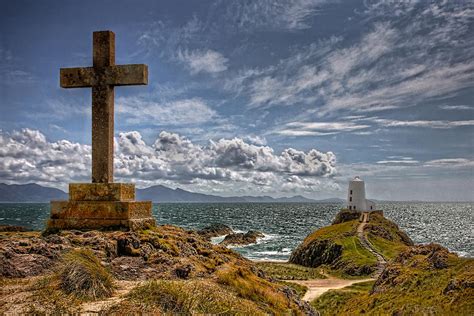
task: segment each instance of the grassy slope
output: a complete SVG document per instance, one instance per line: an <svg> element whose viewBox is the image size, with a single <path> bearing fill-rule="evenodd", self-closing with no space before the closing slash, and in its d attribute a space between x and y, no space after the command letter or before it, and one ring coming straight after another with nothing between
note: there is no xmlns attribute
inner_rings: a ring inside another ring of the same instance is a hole
<svg viewBox="0 0 474 316"><path fill-rule="evenodd" d="M324 227L307 236L300 247L308 247L317 240L329 240L338 245L342 245L343 249L342 254L338 260L330 265L329 272L337 276L350 277L359 274L363 275L367 272L361 272L357 268L363 267L374 268L377 262L376 257L362 246L357 235L357 228L360 223L358 220L351 220L344 222ZM364 233L369 241L377 251L379 251L386 259L390 260L406 249L411 242L407 235L399 229L396 224L382 216L377 214L371 214L369 223L365 226ZM366 269L361 271L368 271Z"/></svg>
<svg viewBox="0 0 474 316"><path fill-rule="evenodd" d="M375 266L378 260L367 250L361 245L356 231L360 221L356 220L346 222L327 226L317 230L305 238L301 247L306 247L316 240L330 240L336 244L341 245L343 249L341 257L337 261L336 266L332 266L330 273L337 275L342 275L347 276L344 272L345 268L357 266Z"/></svg>
<svg viewBox="0 0 474 316"><path fill-rule="evenodd" d="M396 224L377 214L371 214L370 221L367 225L365 231L365 235L374 248L387 259L393 259L401 252L407 249L407 242L405 233L399 230L398 226Z"/></svg>
<svg viewBox="0 0 474 316"><path fill-rule="evenodd" d="M469 315L474 311L474 259L459 258L455 255L449 254L446 261L448 266L444 268L435 268L429 264L430 254L419 254L400 262L393 262L387 267L388 271L385 281L378 280L373 293L371 284L355 285L346 289L329 291L311 303L323 315L358 315L368 313L378 315Z"/></svg>

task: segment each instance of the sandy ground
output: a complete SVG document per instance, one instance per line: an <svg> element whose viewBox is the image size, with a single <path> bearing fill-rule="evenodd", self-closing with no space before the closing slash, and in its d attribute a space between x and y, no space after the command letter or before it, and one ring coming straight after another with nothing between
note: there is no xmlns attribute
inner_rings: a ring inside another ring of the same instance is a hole
<svg viewBox="0 0 474 316"><path fill-rule="evenodd" d="M101 311L116 304L125 299L125 295L129 293L133 288L142 284L142 281L125 281L121 280L116 282L117 289L112 297L102 301L86 302L81 305L81 315L97 315Z"/></svg>
<svg viewBox="0 0 474 316"><path fill-rule="evenodd" d="M375 280L371 278L353 280L336 278L332 277L329 277L325 279L299 280L286 280L286 282L290 282L306 286L308 290L302 299L306 301L311 301L320 296L324 293L330 290L335 289L340 289L349 286L353 284L358 283Z"/></svg>

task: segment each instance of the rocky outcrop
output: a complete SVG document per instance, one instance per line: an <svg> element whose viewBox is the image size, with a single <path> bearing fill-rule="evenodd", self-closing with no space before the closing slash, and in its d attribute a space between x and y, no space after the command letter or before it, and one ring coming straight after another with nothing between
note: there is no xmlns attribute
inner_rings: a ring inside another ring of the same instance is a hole
<svg viewBox="0 0 474 316"><path fill-rule="evenodd" d="M217 237L226 235L234 233L232 229L228 226L223 224L217 223L216 223L197 231L198 234L207 240L209 240L213 237Z"/></svg>
<svg viewBox="0 0 474 316"><path fill-rule="evenodd" d="M263 238L264 234L258 231L249 231L246 233L234 233L227 235L224 239L220 244L221 245L226 246L231 245L235 245L242 246L256 243L258 239L259 238Z"/></svg>
<svg viewBox="0 0 474 316"><path fill-rule="evenodd" d="M394 263L398 263L402 265L411 265L416 266L420 264L420 260L417 260L418 257L423 256L422 260L424 263L429 265L429 268L436 269L445 269L448 265L448 259L450 252L445 248L438 244L432 243L427 245L419 245L411 247L406 250L398 255L393 261Z"/></svg>
<svg viewBox="0 0 474 316"><path fill-rule="evenodd" d="M451 253L446 248L434 243L426 245L417 245L408 248L397 256L386 268L377 280L372 290L372 293L380 293L397 286L401 286L402 283L408 283L412 282L411 278L407 275L407 271L414 270L422 270L423 272L447 269L449 266L449 260L454 261L457 256ZM447 293L453 290L457 290L468 287L474 287L474 282L471 277L471 281L467 280L451 280L444 290Z"/></svg>
<svg viewBox="0 0 474 316"><path fill-rule="evenodd" d="M164 225L146 230L132 232L110 231L63 231L45 236L37 232L10 232L0 234L0 276L3 282L0 288L0 313L22 314L32 310L44 313L61 310L63 314L73 313L68 308L76 308L70 297L60 291L49 278L61 270L65 257L77 250L87 250L97 261L100 265L106 268L117 282L138 285L140 281L164 281L170 291L170 299L181 299L181 293L175 290L176 286L205 282L212 285L216 289L215 304L227 304L229 297L239 298L241 304L252 304L259 315L273 314L316 315L308 303L303 302L288 288L280 285L265 277L253 263L232 250L208 242L195 232L168 225ZM144 306L140 297L136 304L128 297L124 296L125 306L117 305L117 311L128 314L141 314L150 312L149 306ZM28 280L8 280L8 278L28 278L33 276L42 282L37 286L27 286ZM38 295L36 291L45 292L42 287L48 287L48 295ZM257 232L248 232L252 237L262 236ZM110 304L120 304L121 300L111 300ZM190 301L195 302L194 293L190 293ZM170 305L167 311L173 312L175 305ZM153 282L142 282L150 286L156 286ZM164 294L160 291L155 294L160 298ZM4 291L3 284L7 284L10 288ZM11 291L16 291L16 296L12 299ZM28 302L24 302L25 297L29 297ZM160 314L163 310L154 310ZM205 304L209 304L205 296ZM156 299L157 304L162 301Z"/></svg>
<svg viewBox="0 0 474 316"><path fill-rule="evenodd" d="M357 211L354 211L343 209L336 215L332 223L332 225L333 225L345 222L359 219L361 213Z"/></svg>
<svg viewBox="0 0 474 316"><path fill-rule="evenodd" d="M331 264L335 263L342 253L343 247L329 240L314 240L309 243L298 246L296 250L291 254L289 261L291 263L297 264L309 267L316 267L325 264L331 265Z"/></svg>
<svg viewBox="0 0 474 316"><path fill-rule="evenodd" d="M90 248L102 262L108 266L116 278L124 280L145 280L152 277L160 278L170 275L176 275L180 277L187 277L212 273L218 265L232 261L247 261L238 254L224 250L205 241L194 232L170 226L162 226L155 230L136 232L64 231L46 236L42 236L38 233L29 233L25 235L18 233L7 238L0 238L0 276L9 277L27 277L42 274L55 267L63 253L76 248ZM181 267L191 265L192 269Z"/></svg>

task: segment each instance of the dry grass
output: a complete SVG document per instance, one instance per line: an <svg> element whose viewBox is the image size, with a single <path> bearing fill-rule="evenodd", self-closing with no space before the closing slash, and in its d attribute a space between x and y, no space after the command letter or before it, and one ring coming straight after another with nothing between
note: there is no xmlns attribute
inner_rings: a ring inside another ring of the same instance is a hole
<svg viewBox="0 0 474 316"><path fill-rule="evenodd" d="M65 254L58 273L59 283L60 288L67 294L72 294L79 298L86 300L94 300L109 297L112 295L115 287L113 277L106 268L102 266L100 262L93 253L93 252L87 249L69 251Z"/></svg>
<svg viewBox="0 0 474 316"><path fill-rule="evenodd" d="M129 293L127 301L109 311L113 313L115 311L123 313L132 312L152 312L153 314L188 315L202 314L219 315L266 315L254 302L248 301L238 297L233 293L208 280L160 280L158 281L151 281L142 286L137 287Z"/></svg>
<svg viewBox="0 0 474 316"><path fill-rule="evenodd" d="M268 276L280 280L299 280L318 279L322 279L327 278L319 272L320 269L314 268L283 262L256 262L255 265L264 272Z"/></svg>
<svg viewBox="0 0 474 316"><path fill-rule="evenodd" d="M279 315L284 314L290 314L292 312L298 315L297 308L286 297L282 292L278 290L279 286L263 279L258 277L246 268L242 268L230 268L223 270L217 272L218 282L221 284L229 286L232 290L237 292L238 296L258 303L266 313Z"/></svg>

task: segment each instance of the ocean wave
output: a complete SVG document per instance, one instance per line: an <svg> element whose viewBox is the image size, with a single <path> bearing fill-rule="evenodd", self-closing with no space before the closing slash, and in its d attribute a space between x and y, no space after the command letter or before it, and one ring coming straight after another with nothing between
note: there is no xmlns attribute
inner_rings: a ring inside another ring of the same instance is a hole
<svg viewBox="0 0 474 316"><path fill-rule="evenodd" d="M287 256L291 254L292 250L289 248L284 248L280 250L256 251L252 253L255 254L266 256L264 255L271 256Z"/></svg>

